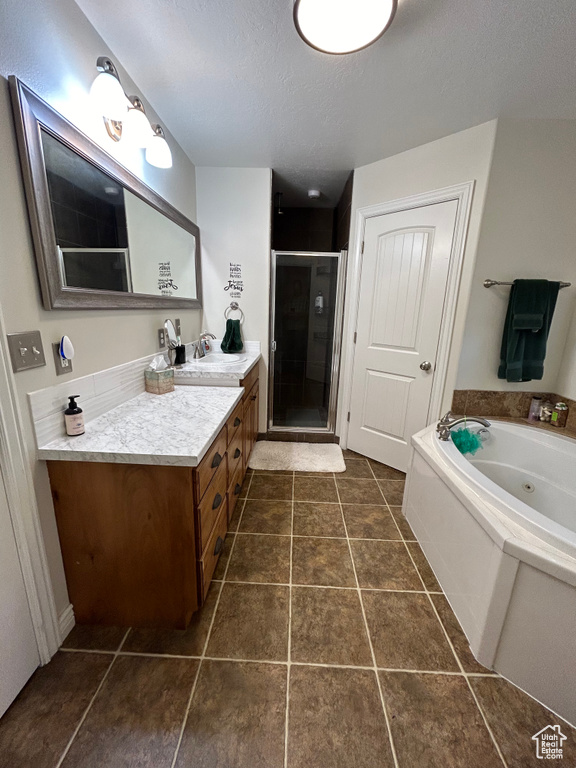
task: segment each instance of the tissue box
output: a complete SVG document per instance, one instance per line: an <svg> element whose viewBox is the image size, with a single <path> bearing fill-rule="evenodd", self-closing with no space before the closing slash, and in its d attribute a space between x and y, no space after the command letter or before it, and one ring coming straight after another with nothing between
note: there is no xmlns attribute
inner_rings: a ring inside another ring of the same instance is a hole
<svg viewBox="0 0 576 768"><path fill-rule="evenodd" d="M145 391L154 394L163 394L174 391L174 373L173 369L166 369L168 370L156 371L145 370Z"/></svg>

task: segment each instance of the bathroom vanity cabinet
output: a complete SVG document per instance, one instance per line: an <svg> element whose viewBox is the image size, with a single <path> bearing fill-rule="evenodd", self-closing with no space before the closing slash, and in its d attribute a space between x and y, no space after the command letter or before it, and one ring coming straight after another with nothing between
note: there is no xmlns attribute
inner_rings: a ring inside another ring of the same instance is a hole
<svg viewBox="0 0 576 768"><path fill-rule="evenodd" d="M256 365L241 383L244 393L196 467L86 461L51 460L47 461L68 589L78 623L129 626L186 628L194 612L204 603L223 546L229 523L240 495L250 453L256 439L259 395L258 370Z"/></svg>

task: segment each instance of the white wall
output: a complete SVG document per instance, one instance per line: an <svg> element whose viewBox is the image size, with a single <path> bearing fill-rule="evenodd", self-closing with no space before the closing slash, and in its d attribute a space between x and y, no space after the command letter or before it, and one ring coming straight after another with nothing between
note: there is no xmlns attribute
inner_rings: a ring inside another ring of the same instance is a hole
<svg viewBox="0 0 576 768"><path fill-rule="evenodd" d="M223 289L229 283L230 263L241 264L244 288L241 298L237 300L245 315L242 333L245 341L261 341L264 361L260 363L260 405L259 432L266 431L269 328L271 193L272 176L270 168L229 168L197 167L196 172L198 207L198 223L201 233L204 304L204 328L220 338L224 335L225 326L224 311L230 304L230 292ZM231 317L239 317L236 312Z"/></svg>
<svg viewBox="0 0 576 768"><path fill-rule="evenodd" d="M0 305L8 332L40 329L48 362L47 366L17 374L14 379L20 402L24 437L35 482L43 531L58 611L69 605L45 464L35 461L35 446L25 393L55 384L56 376L49 345L66 332L73 341L77 352L73 373L80 376L153 353L156 348L156 330L164 321L167 311L46 311L42 308L6 80L2 79L0 92ZM14 74L65 116L102 145L189 218L195 220L195 168L169 133L168 138L174 157L174 167L169 170L156 169L144 163L141 151L128 152L106 138L101 117L93 113L88 100L88 91L96 74L95 63L99 55L109 54L119 67L123 85L129 93L142 93L120 66L119 57L109 50L73 0L27 0L23 3L9 2L0 3L0 76ZM200 324L200 311L179 311L185 340L197 337ZM147 112L152 121L162 122L146 103Z"/></svg>
<svg viewBox="0 0 576 768"><path fill-rule="evenodd" d="M557 394L571 399L576 401L576 308L567 334L559 373L555 390Z"/></svg>
<svg viewBox="0 0 576 768"><path fill-rule="evenodd" d="M467 303L472 277L496 131L496 121L492 121L354 170L350 247L352 256L355 245L358 209L474 180L476 184L472 206L458 301L443 407L445 411L451 401L455 380L466 315ZM350 314L352 305L351 296L347 294L344 326L342 368L337 433L342 434L345 414L348 409L350 376L353 354ZM352 278L352 263L354 259L349 258L348 283Z"/></svg>
<svg viewBox="0 0 576 768"><path fill-rule="evenodd" d="M511 383L497 378L501 340L510 287L483 288L482 282L487 278L509 282L517 278L539 278L568 281L576 285L576 121L499 120L493 159L483 217L456 388L516 391L556 391L566 396L576 395L574 382L576 326L573 327L572 343L567 346L564 366L560 377L567 334L575 304L576 288L564 289L559 294L549 339L543 380L539 382Z"/></svg>

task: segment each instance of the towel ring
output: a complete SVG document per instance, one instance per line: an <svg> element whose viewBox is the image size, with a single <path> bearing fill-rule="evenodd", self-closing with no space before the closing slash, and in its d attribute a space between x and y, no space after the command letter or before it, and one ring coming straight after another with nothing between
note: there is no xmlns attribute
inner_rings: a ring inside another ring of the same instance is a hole
<svg viewBox="0 0 576 768"><path fill-rule="evenodd" d="M244 314L242 310L239 306L237 302L231 302L229 307L226 308L224 314L225 319L228 319L229 315L231 311L239 311L241 316L240 321L241 325L244 321Z"/></svg>

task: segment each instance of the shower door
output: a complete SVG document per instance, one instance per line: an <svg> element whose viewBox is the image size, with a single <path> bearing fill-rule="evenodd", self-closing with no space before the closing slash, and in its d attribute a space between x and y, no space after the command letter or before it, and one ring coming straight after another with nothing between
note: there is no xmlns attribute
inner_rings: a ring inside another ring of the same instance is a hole
<svg viewBox="0 0 576 768"><path fill-rule="evenodd" d="M269 430L330 432L334 431L339 366L346 252L337 253L272 251L271 272L271 337L269 403Z"/></svg>

